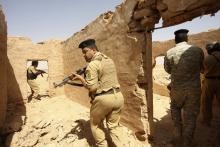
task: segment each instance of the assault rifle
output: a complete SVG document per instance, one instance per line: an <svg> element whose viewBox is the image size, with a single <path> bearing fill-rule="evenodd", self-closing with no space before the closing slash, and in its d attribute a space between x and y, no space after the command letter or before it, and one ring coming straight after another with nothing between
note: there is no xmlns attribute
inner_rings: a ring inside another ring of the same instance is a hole
<svg viewBox="0 0 220 147"><path fill-rule="evenodd" d="M47 74L45 71L38 69L36 73L34 74L31 70L31 72L30 74L27 69L27 78L29 80L31 80L35 79L39 76L37 75L41 75L43 78L43 74Z"/></svg>
<svg viewBox="0 0 220 147"><path fill-rule="evenodd" d="M72 74L68 76L61 81L63 82L55 83L56 82L53 83L54 87L55 88L60 87L68 83L69 83L69 82L72 78L73 74ZM85 73L86 67L79 69L76 71L76 75L77 74L81 75Z"/></svg>
<svg viewBox="0 0 220 147"><path fill-rule="evenodd" d="M44 70L40 70L39 68L38 72L38 76L40 74L43 78L43 74L47 74Z"/></svg>

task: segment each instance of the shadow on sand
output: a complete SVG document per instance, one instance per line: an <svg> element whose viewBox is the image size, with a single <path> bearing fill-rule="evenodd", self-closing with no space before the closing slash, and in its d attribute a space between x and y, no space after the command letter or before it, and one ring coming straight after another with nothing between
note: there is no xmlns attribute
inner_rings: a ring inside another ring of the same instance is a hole
<svg viewBox="0 0 220 147"><path fill-rule="evenodd" d="M1 141L0 145L4 147L6 147L10 146L12 138L13 138L14 132L20 131L23 124L25 123L26 109L23 99L18 82L17 81L15 76L14 71L8 59L7 60L7 106L6 119L2 130L0 135Z"/></svg>
<svg viewBox="0 0 220 147"><path fill-rule="evenodd" d="M194 134L194 138L193 141L194 147L219 147L220 145L220 120L220 109L219 105L216 104L218 103L214 103L213 112L213 119L211 125L212 126L206 126L201 123L201 112L199 115L197 121L196 129ZM170 109L168 109L166 110L167 114L160 119L162 120L158 120L154 119L154 130L153 141L151 142L151 146L154 147L167 147L171 145L170 142L172 140L172 136L173 126L170 113Z"/></svg>

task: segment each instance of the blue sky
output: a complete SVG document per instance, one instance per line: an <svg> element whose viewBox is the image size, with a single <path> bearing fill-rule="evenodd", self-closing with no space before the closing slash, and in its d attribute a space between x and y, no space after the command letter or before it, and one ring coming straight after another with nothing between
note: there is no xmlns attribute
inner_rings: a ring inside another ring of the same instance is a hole
<svg viewBox="0 0 220 147"><path fill-rule="evenodd" d="M8 36L22 36L31 38L35 42L45 41L51 39L59 39L64 40L68 38L74 34L74 33L79 31L92 21L96 19L99 15L110 10L114 11L116 6L120 4L123 0L58 0L0 0L0 3L3 7L4 13L5 13L8 26ZM197 18L192 21L173 27L155 30L153 34L153 40L165 40L173 38L173 32L177 29L181 28L185 28L189 29L191 34L209 30L210 29L215 29L220 27L220 12L218 12L215 17L205 16L201 18ZM162 24L158 24L159 27Z"/></svg>

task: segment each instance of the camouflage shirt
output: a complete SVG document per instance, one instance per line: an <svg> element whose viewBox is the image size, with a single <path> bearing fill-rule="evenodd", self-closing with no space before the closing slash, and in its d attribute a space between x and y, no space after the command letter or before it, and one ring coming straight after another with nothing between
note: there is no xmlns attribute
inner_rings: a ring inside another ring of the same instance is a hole
<svg viewBox="0 0 220 147"><path fill-rule="evenodd" d="M190 45L185 42L181 42L181 43L176 44L176 46L167 51L166 55L164 59L164 67L166 71L167 72L171 74L171 88L179 88L177 87L186 88L191 88L195 87L196 88L200 87L200 72L202 67L202 63L204 58L204 54L202 50L200 48L193 46Z"/></svg>

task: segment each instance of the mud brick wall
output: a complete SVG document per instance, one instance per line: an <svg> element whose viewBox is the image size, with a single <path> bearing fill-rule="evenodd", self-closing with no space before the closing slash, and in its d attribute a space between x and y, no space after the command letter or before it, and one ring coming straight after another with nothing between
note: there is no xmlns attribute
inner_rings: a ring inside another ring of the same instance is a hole
<svg viewBox="0 0 220 147"><path fill-rule="evenodd" d="M6 115L7 101L7 26L4 14L3 13L1 5L0 6L0 70L1 68L0 77L0 131L1 133L1 129L5 120Z"/></svg>

